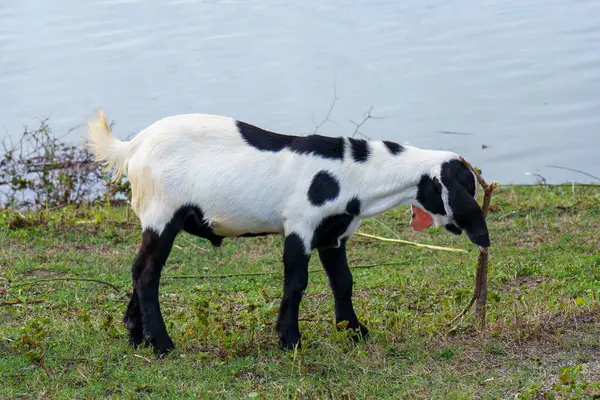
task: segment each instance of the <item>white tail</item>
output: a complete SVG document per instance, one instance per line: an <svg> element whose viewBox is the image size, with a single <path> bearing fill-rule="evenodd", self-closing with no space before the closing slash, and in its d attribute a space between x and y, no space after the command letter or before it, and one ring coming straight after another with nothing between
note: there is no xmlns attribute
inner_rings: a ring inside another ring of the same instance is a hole
<svg viewBox="0 0 600 400"><path fill-rule="evenodd" d="M129 142L123 142L112 135L106 116L103 110L99 108L94 116L87 121L88 135L86 139L86 146L90 152L94 155L96 161L102 161L104 168L108 171L112 170L112 181L118 181L123 174L129 155Z"/></svg>

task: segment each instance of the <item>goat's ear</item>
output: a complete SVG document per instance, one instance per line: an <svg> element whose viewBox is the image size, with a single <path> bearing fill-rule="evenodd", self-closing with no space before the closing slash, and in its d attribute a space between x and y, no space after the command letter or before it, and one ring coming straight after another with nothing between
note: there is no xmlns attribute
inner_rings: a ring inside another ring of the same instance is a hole
<svg viewBox="0 0 600 400"><path fill-rule="evenodd" d="M448 190L448 202L453 214L453 218L458 226L466 233L471 242L482 247L490 247L490 240L487 225L482 211L475 199L467 191L460 183L455 180L451 180L446 186Z"/></svg>

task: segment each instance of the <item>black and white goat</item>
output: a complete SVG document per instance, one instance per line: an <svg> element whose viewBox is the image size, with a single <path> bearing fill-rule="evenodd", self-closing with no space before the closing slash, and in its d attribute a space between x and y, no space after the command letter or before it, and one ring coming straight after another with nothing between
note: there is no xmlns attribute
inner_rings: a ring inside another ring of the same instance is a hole
<svg viewBox="0 0 600 400"><path fill-rule="evenodd" d="M338 137L280 135L228 117L196 114L173 116L162 119L143 130L130 141L120 141L112 135L103 111L88 121L89 149L114 172L114 179L126 171L132 190L131 205L143 225L142 244L132 266L134 290L124 317L131 343L137 347L145 338L160 355L173 349L174 345L167 333L159 305L159 283L161 271L168 257L176 235L182 230L208 240L218 247L224 237L249 236L276 233L284 235L284 288L276 328L282 347L292 348L301 342L298 321L299 305L308 281L308 264L312 249L317 249L334 294L336 321L348 321L348 327L364 337L369 332L358 320L352 305L352 279L346 256L346 241L356 230L362 219L374 216L401 204L413 205L412 228L419 231L431 225L442 226L456 235L464 231L472 242L483 247L489 247L489 235L482 212L475 199L476 179L452 152L424 150L387 141L371 141Z"/></svg>

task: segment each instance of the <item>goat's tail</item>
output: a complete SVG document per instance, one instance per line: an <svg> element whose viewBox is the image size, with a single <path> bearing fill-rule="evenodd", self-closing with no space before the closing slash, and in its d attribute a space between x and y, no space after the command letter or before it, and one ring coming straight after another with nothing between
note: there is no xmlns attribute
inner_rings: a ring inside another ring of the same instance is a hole
<svg viewBox="0 0 600 400"><path fill-rule="evenodd" d="M104 169L108 171L112 170L112 181L115 182L120 179L125 169L130 153L130 142L125 142L118 139L112 135L105 113L102 109L98 109L93 117L87 121L87 128L86 147L94 156L95 160L103 162Z"/></svg>

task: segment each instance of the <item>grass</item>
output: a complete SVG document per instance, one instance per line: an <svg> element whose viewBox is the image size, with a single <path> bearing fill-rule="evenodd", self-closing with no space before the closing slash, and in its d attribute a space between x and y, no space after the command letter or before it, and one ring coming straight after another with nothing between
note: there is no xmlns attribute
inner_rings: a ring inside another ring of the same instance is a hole
<svg viewBox="0 0 600 400"><path fill-rule="evenodd" d="M469 254L436 252L355 237L348 243L351 266L380 265L372 268L354 269L355 305L359 317L370 329L372 338L355 346L334 324L333 301L324 273L313 272L300 310L304 347L296 352L280 352L274 326L282 289L282 238L273 237L226 240L221 250L212 249L206 241L181 233L162 276L161 303L167 327L177 347L165 360L158 360L148 348L129 349L121 319L130 291L130 265L141 238L136 218L123 207L97 206L24 214L0 213L0 371L0 398L46 399L101 398L329 399L438 398L580 398L600 396L600 189L596 187L535 187L502 187L495 193L489 218L492 239L489 278L488 326L485 332L473 331L472 312L455 326L447 325L469 300L473 286L476 249L463 237L454 237L435 228L419 234L408 229L408 209L400 208L363 223L361 232L467 249ZM222 274L275 272L263 275L207 277ZM311 269L320 270L317 256L312 256ZM64 279L85 278L103 282Z"/></svg>

